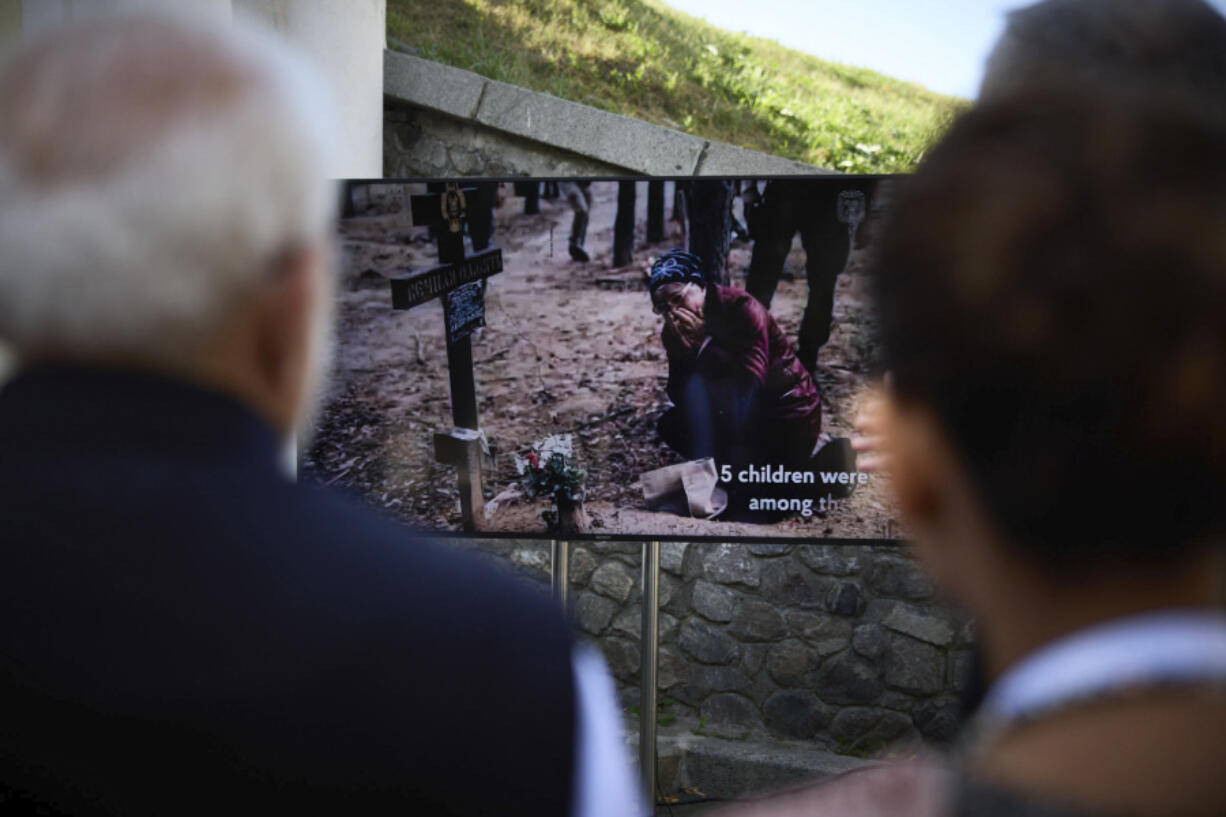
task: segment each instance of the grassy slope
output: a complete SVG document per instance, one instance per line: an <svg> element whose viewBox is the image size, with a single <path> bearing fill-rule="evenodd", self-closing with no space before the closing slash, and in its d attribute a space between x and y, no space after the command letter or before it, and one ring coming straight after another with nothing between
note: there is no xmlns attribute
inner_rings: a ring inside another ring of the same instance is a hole
<svg viewBox="0 0 1226 817"><path fill-rule="evenodd" d="M767 40L724 31L652 0L388 0L388 34L427 57L493 78L720 141L849 172L863 173L909 171L965 102L863 69L827 62Z"/></svg>

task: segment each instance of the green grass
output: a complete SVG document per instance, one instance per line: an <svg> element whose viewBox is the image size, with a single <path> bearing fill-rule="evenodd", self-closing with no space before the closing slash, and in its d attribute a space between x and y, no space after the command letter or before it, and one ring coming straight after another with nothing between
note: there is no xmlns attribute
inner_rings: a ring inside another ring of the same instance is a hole
<svg viewBox="0 0 1226 817"><path fill-rule="evenodd" d="M867 736L863 736L851 742L841 738L837 739L836 745L832 751L837 754L862 758L874 758L880 756L885 749L885 744L880 738L871 738L866 740Z"/></svg>
<svg viewBox="0 0 1226 817"><path fill-rule="evenodd" d="M482 75L707 138L847 172L874 173L910 171L966 102L864 69L824 61L768 40L722 30L653 0L388 0L388 36L415 49L420 56L473 71Z"/></svg>
<svg viewBox="0 0 1226 817"><path fill-rule="evenodd" d="M666 696L662 696L657 703L657 725L662 726L672 726L676 721L676 713L670 710L674 702ZM625 710L636 717L637 717L641 711L640 706L634 705Z"/></svg>

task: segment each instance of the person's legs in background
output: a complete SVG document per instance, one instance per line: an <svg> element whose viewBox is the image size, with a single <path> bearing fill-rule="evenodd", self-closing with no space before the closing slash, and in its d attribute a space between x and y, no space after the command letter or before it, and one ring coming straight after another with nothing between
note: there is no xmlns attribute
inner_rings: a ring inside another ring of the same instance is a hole
<svg viewBox="0 0 1226 817"><path fill-rule="evenodd" d="M492 241L495 227L494 222L494 213L497 188L497 183L475 183L476 192L470 195L468 203L468 229L473 251L478 251L488 248Z"/></svg>
<svg viewBox="0 0 1226 817"><path fill-rule="evenodd" d="M591 190L577 182L561 182L558 186L560 194L566 199L574 213L569 239L569 252L572 259L581 262L589 261L590 257L584 248L589 217L591 201Z"/></svg>
<svg viewBox="0 0 1226 817"><path fill-rule="evenodd" d="M806 271L808 283L808 297L798 335L797 356L802 365L810 372L816 370L819 349L829 340L833 321L835 289L838 277L846 264L850 248L850 236L848 226L839 222L837 216L838 188L830 188L813 197L812 206L805 208L806 218L802 219L799 227L806 258Z"/></svg>
<svg viewBox="0 0 1226 817"><path fill-rule="evenodd" d="M769 309L797 228L794 217L794 208L790 206L786 194L775 181L767 185L767 191L755 215L753 230L753 248L746 286L747 291L768 309Z"/></svg>

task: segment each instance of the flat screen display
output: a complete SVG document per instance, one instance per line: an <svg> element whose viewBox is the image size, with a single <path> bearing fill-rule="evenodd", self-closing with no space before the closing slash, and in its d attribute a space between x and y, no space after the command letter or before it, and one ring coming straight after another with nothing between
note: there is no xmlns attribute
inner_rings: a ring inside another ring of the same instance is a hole
<svg viewBox="0 0 1226 817"><path fill-rule="evenodd" d="M834 175L761 179L567 179L350 181L344 187L336 293L336 364L311 438L300 455L302 478L344 488L427 533L526 537L716 540L889 540L899 535L885 477L859 471L847 439L873 385L879 340L866 269L893 178Z"/></svg>

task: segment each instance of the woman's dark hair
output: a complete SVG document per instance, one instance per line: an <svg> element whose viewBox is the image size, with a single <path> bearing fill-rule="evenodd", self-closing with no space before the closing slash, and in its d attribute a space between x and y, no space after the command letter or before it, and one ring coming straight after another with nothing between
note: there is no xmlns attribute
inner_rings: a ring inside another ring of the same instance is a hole
<svg viewBox="0 0 1226 817"><path fill-rule="evenodd" d="M959 120L914 176L902 182L874 266L888 367L901 400L930 408L955 449L986 509L1007 539L1048 561L1084 564L1095 555L1160 556L1226 533L1226 139L1219 128L1183 108L1046 95L1005 101L975 110Z"/></svg>

